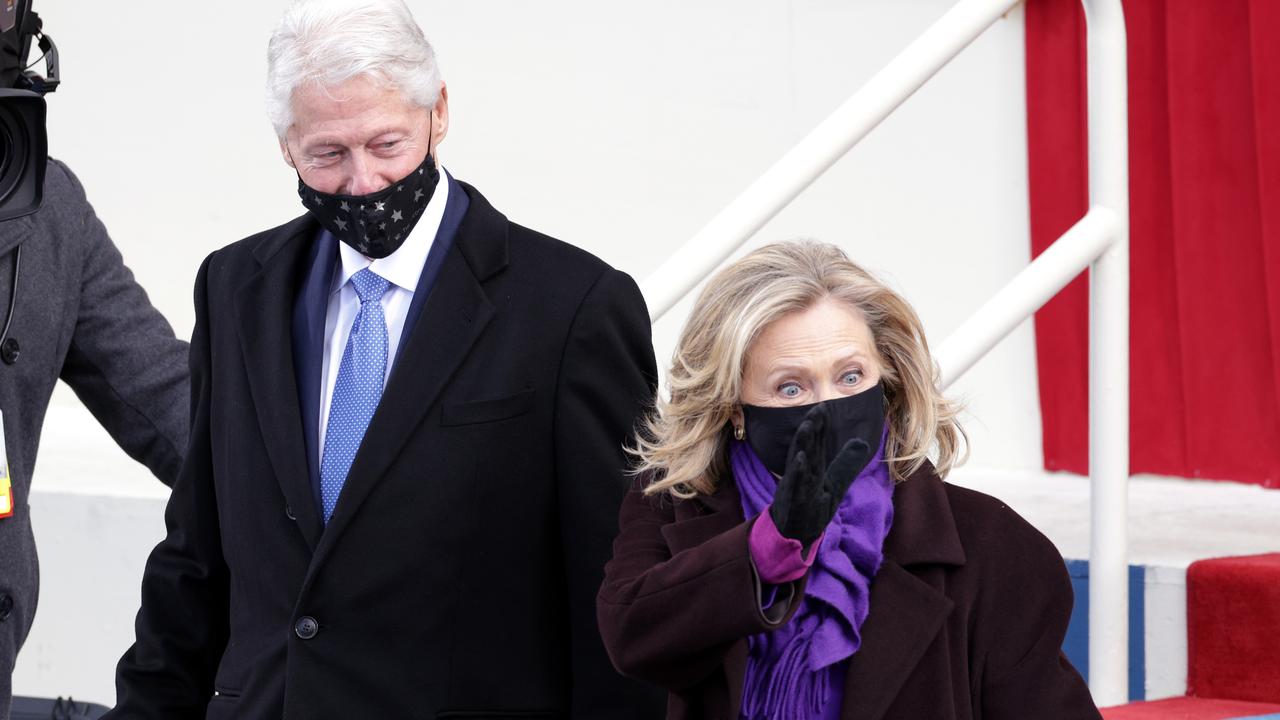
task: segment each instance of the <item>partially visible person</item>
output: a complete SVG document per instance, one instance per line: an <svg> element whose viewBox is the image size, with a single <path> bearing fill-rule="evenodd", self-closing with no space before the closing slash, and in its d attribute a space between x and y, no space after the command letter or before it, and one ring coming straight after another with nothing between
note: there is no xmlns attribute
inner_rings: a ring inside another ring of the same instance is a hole
<svg viewBox="0 0 1280 720"><path fill-rule="evenodd" d="M47 157L44 95L58 86L56 49L27 0L0 3L0 314L0 720L8 720L11 707L11 678L17 656L30 631L37 606L39 573L29 502L39 442L51 396L58 378L66 382L122 449L170 486L176 477L189 435L187 349L136 282L86 198L81 184L65 164ZM27 59L31 46L40 47L48 77L42 76Z"/></svg>
<svg viewBox="0 0 1280 720"><path fill-rule="evenodd" d="M118 664L116 718L131 720L491 718L647 720L661 716L662 693L615 672L599 639L594 603L627 487L625 445L653 392L656 376L647 310L634 280L581 250L511 222L474 187L450 177L438 160L450 126L448 95L431 46L402 0L315 0L290 3L268 46L269 109L284 160L296 170L305 215L212 253L197 276L192 361L194 420L190 450L167 509L168 535L147 561L135 643Z"/></svg>
<svg viewBox="0 0 1280 720"><path fill-rule="evenodd" d="M0 346L0 413L8 478L0 469L0 626L0 719L9 717L10 680L17 655L30 630L36 610L39 576L29 503L38 447L48 405L57 380L66 382L121 448L167 485L175 482L189 435L187 344L179 339L134 278L86 198L82 186L64 163L49 159L45 176L43 205L33 214L0 222Z"/></svg>
<svg viewBox="0 0 1280 720"><path fill-rule="evenodd" d="M1073 600L1064 561L1046 538L1000 501L942 481L962 452L963 437L954 406L942 396L919 318L908 303L829 244L794 242L763 246L717 274L704 289L680 338L670 374L670 400L662 401L637 441L638 479L621 510L621 530L598 597L598 618L607 648L618 670L667 689L670 720L721 718L756 720L1082 719L1099 717L1085 684L1060 651Z"/></svg>

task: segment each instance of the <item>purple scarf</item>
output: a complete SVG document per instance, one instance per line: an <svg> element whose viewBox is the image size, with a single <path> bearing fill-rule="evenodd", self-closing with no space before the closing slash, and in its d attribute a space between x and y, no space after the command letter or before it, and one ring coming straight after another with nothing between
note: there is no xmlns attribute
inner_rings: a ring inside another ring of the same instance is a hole
<svg viewBox="0 0 1280 720"><path fill-rule="evenodd" d="M744 686L742 717L752 720L804 720L824 716L824 708L834 689L841 698L843 688L830 688L833 676L860 647L860 629L868 614L870 585L883 560L882 547L893 520L893 484L883 456L887 427L878 450L842 500L821 541L800 608L788 625L749 638L749 657ZM731 448L731 466L740 493L745 518L755 517L771 503L778 483L746 442L734 441Z"/></svg>

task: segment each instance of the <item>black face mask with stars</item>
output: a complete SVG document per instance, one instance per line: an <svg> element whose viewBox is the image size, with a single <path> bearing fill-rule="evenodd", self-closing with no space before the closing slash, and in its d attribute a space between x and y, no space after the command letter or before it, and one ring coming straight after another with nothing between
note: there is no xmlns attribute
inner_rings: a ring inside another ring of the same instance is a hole
<svg viewBox="0 0 1280 720"><path fill-rule="evenodd" d="M387 257L400 247L422 215L436 188L441 176L429 151L422 164L406 177L382 190L361 196L331 194L318 191L306 185L299 176L298 191L304 205L327 231L369 258L378 259Z"/></svg>

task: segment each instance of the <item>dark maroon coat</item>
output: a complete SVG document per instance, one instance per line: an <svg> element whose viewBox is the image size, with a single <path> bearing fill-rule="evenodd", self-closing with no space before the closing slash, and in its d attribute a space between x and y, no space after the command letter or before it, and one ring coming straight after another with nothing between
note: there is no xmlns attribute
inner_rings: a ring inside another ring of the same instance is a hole
<svg viewBox="0 0 1280 720"><path fill-rule="evenodd" d="M1068 574L1058 552L1048 539L1001 502L984 494L943 483L928 465L895 489L893 526L885 544L885 560L871 587L870 613L862 629L862 648L849 660L842 717L846 720L1040 720L1100 718L1082 679L1060 651L1073 600ZM630 493L621 508L620 530L598 599L599 624L610 656L619 671L657 684L669 690L669 720L737 720L747 660L747 638L791 619L804 582L785 588L774 608L782 607L784 617L766 617L759 603L759 582L748 551L749 522L744 521L738 489L726 478L714 494L685 502Z"/></svg>

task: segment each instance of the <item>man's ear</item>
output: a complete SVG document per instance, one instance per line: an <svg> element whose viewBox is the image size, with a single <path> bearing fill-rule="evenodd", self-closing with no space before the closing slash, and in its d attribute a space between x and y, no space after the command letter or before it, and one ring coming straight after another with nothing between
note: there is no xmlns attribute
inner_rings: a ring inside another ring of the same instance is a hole
<svg viewBox="0 0 1280 720"><path fill-rule="evenodd" d="M289 149L286 136L278 138L282 157L288 166L296 170L296 166Z"/></svg>
<svg viewBox="0 0 1280 720"><path fill-rule="evenodd" d="M431 147L436 148L445 140L449 127L449 117L447 85L442 81L439 96L432 110L432 130Z"/></svg>

